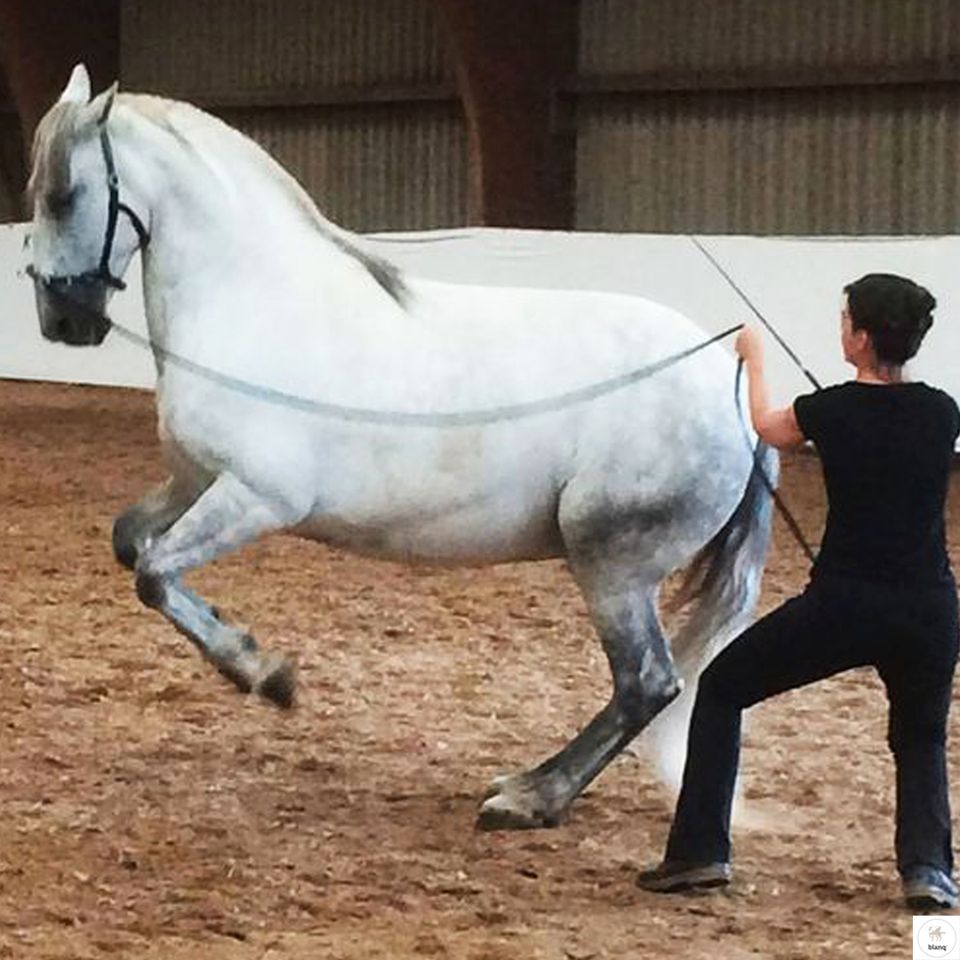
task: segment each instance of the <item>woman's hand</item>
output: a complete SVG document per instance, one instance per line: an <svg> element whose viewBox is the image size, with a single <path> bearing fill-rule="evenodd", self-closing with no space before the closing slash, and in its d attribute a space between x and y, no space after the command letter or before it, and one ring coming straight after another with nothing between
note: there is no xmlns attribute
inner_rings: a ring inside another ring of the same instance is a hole
<svg viewBox="0 0 960 960"><path fill-rule="evenodd" d="M734 346L735 350L745 363L760 361L763 357L763 343L762 338L757 328L751 325L745 325L738 335Z"/></svg>

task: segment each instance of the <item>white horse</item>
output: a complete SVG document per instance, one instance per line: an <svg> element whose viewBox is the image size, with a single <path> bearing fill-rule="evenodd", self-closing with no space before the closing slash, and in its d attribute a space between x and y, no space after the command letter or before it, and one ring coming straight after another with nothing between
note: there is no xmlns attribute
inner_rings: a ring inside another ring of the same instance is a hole
<svg viewBox="0 0 960 960"><path fill-rule="evenodd" d="M733 359L678 313L640 298L594 292L502 289L441 283L406 276L361 249L362 241L323 218L298 184L256 144L216 119L186 104L108 90L91 100L87 72L80 66L37 130L30 188L33 204L32 261L41 330L47 338L75 344L99 344L110 329L105 302L138 248L142 248L144 302L157 364L157 410L170 478L115 521L114 544L118 560L135 571L137 595L185 634L235 685L289 705L295 681L287 660L267 652L182 585L183 574L265 534L285 530L378 557L449 564L487 564L564 557L581 590L613 672L613 694L606 706L563 750L530 771L496 779L480 812L481 826L522 827L556 824L579 793L695 676L710 650L742 627L753 609L769 533L771 510L736 403ZM696 556L691 610L671 649L657 616L660 581ZM661 361L661 368L598 392L589 386ZM769 476L777 469L773 453L760 446L756 457Z"/></svg>

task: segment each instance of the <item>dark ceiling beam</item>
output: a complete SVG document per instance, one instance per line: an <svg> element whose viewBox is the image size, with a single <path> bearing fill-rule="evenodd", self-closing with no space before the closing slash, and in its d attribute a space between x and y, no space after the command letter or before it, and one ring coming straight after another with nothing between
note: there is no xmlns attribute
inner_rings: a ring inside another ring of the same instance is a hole
<svg viewBox="0 0 960 960"><path fill-rule="evenodd" d="M15 112L19 119L24 147L28 150L36 125L63 89L75 64L83 61L90 72L94 90L107 86L119 76L119 59L120 0L1 0L0 5L0 69Z"/></svg>
<svg viewBox="0 0 960 960"><path fill-rule="evenodd" d="M439 0L449 37L457 80L467 120L469 143L468 218L470 223L496 226L568 228L573 224L575 139L571 120L564 115L572 102L560 93L575 71L578 13L578 0Z"/></svg>

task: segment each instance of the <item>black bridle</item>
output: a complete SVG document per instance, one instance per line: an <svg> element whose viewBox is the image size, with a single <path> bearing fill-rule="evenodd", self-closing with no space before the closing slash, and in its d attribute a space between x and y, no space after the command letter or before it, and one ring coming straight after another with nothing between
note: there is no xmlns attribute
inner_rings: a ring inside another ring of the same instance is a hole
<svg viewBox="0 0 960 960"><path fill-rule="evenodd" d="M48 275L40 273L31 263L26 269L27 275L47 288L59 293L69 287L101 285L117 290L125 290L126 283L110 271L110 264L120 212L127 216L138 237L138 247L142 251L148 247L150 240L149 232L141 219L132 208L119 200L119 183L107 122L113 101L111 96L97 122L100 142L107 176L108 198L108 212L106 229L98 266L94 269L77 274Z"/></svg>

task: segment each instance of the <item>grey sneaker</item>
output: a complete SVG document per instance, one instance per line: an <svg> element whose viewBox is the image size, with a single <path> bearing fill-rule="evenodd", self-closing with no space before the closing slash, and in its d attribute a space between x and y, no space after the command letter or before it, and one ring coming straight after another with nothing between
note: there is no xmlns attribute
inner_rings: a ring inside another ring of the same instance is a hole
<svg viewBox="0 0 960 960"><path fill-rule="evenodd" d="M931 866L920 866L909 869L902 878L902 885L905 901L910 908L919 911L926 911L940 909L955 909L958 904L958 888L951 878L943 871Z"/></svg>
<svg viewBox="0 0 960 960"><path fill-rule="evenodd" d="M651 892L668 893L715 888L728 885L732 877L731 865L726 862L694 862L674 860L665 860L659 866L639 873L636 880L637 887Z"/></svg>

